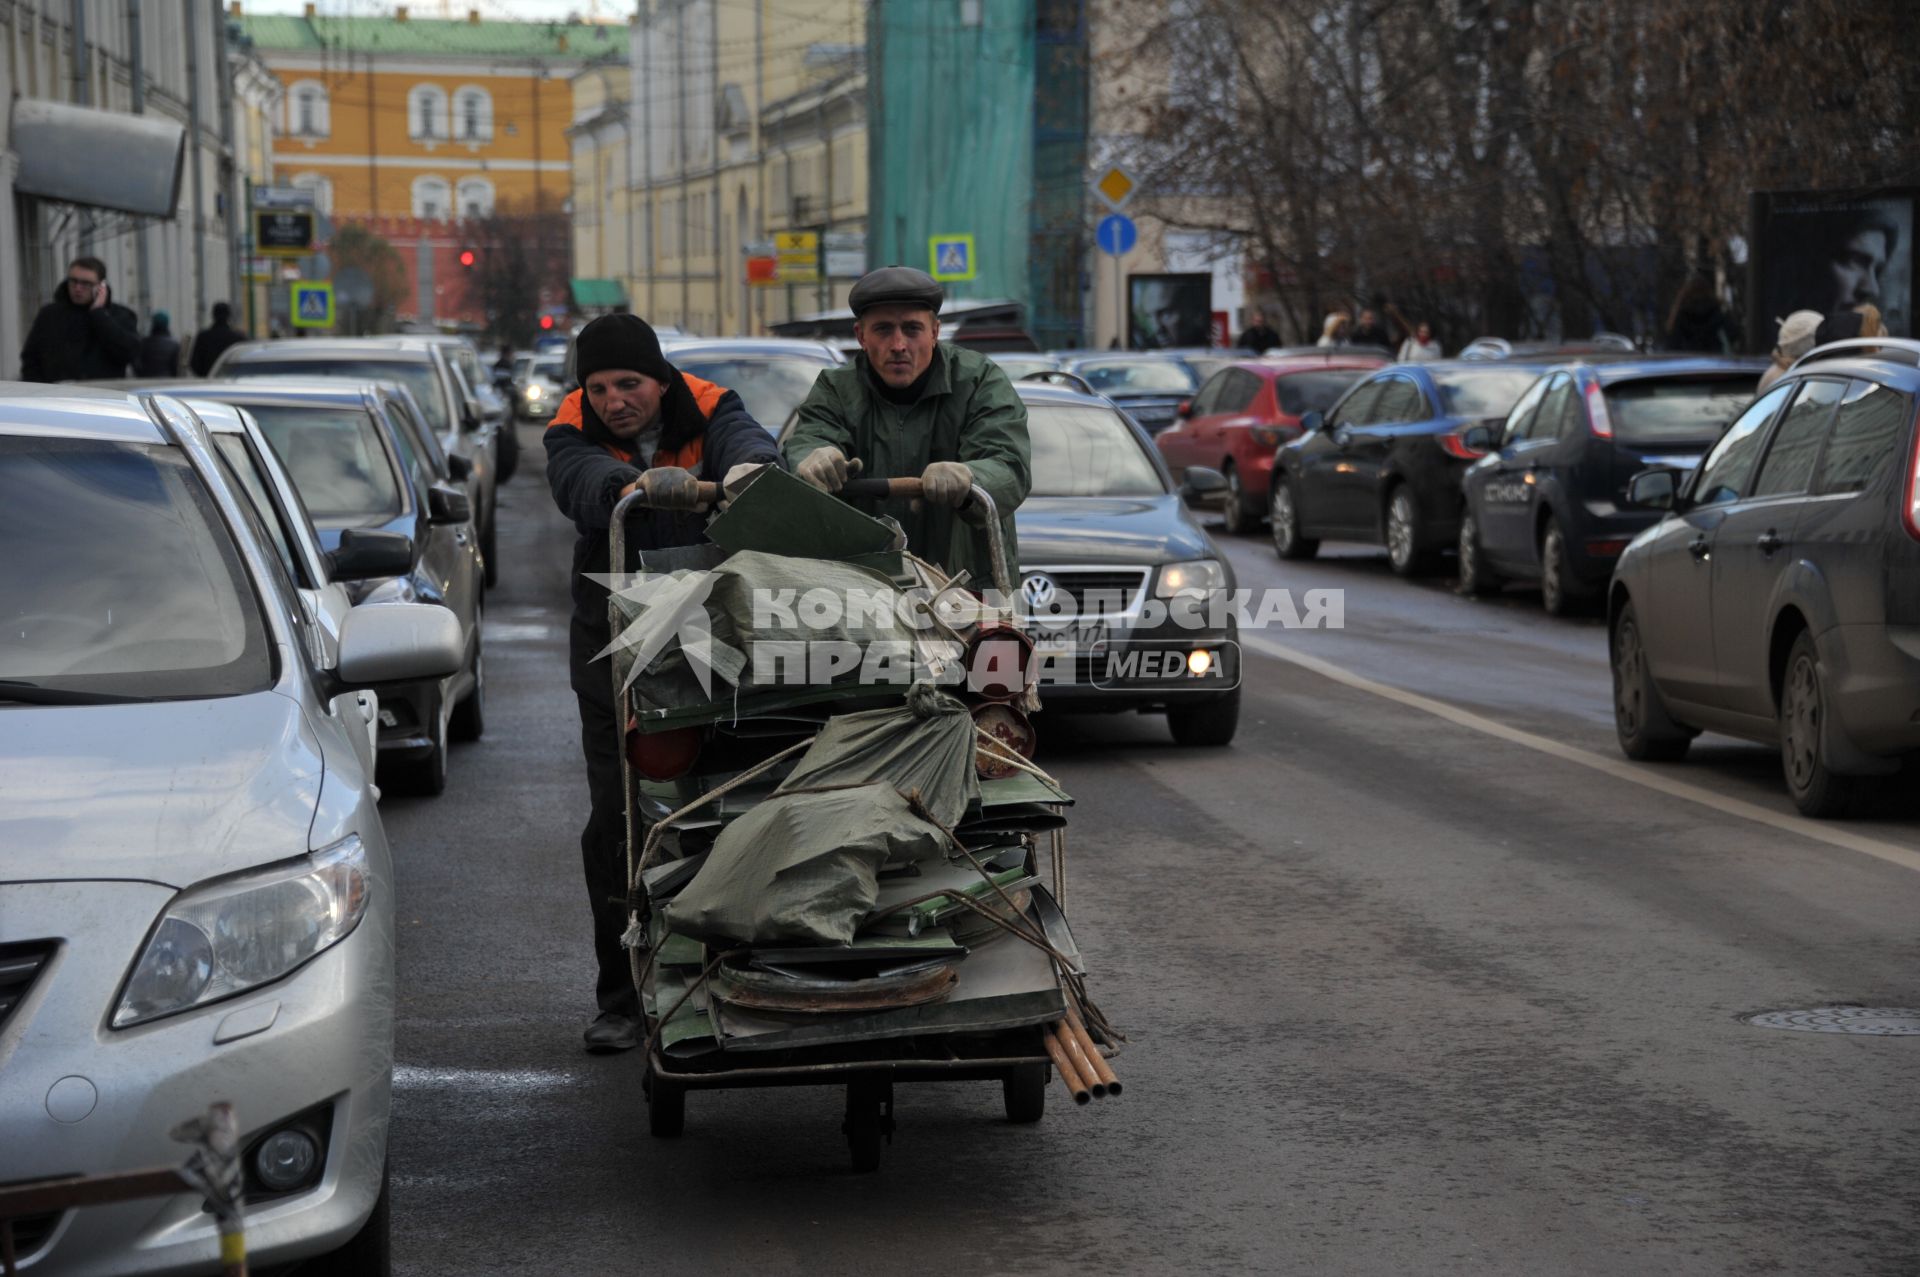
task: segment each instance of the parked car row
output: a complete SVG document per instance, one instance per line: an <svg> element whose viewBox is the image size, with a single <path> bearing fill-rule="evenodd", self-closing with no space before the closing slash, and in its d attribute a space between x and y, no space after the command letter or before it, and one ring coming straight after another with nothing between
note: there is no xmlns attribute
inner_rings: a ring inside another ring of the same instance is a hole
<svg viewBox="0 0 1920 1277"><path fill-rule="evenodd" d="M471 695L477 624L405 588L439 527L471 529L467 493L432 476L428 443L390 383L306 387L196 382L186 398L154 389L14 386L0 389L0 628L0 944L0 1176L9 1182L129 1171L179 1160L168 1130L205 1109L210 1066L240 1118L249 1259L318 1273L382 1275L390 1270L386 1161L392 1059L394 874L375 800L376 721L424 687ZM132 1254L143 1271L212 1271L221 1252L219 1225L199 1192L12 1220L12 1258L32 1271L121 1272Z"/></svg>

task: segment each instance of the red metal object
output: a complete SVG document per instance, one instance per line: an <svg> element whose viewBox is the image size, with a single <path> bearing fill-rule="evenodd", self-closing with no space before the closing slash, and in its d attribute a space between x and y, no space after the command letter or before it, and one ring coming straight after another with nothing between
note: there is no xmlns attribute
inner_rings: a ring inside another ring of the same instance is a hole
<svg viewBox="0 0 1920 1277"><path fill-rule="evenodd" d="M634 770L647 779L657 781L673 780L685 774L698 759L705 736L699 728L690 727L676 728L654 733L642 733L630 718L625 740L627 760Z"/></svg>

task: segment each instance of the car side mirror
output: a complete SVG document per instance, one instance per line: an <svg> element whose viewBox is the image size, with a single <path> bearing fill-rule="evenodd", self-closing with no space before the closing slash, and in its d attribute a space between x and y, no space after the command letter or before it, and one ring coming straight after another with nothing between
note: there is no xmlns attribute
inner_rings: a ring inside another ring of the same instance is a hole
<svg viewBox="0 0 1920 1277"><path fill-rule="evenodd" d="M447 461L448 474L453 480L463 482L471 476L473 469L471 459L458 454L447 454Z"/></svg>
<svg viewBox="0 0 1920 1277"><path fill-rule="evenodd" d="M1461 435L1461 442L1467 449L1484 454L1492 451L1498 446L1499 438L1495 427L1487 424L1477 424L1467 428Z"/></svg>
<svg viewBox="0 0 1920 1277"><path fill-rule="evenodd" d="M404 575L411 569L413 556L412 540L404 534L364 529L346 529L341 534L338 547L328 554L330 579L337 582L359 581Z"/></svg>
<svg viewBox="0 0 1920 1277"><path fill-rule="evenodd" d="M1627 488L1627 504L1637 508L1659 510L1672 510L1676 504L1678 471L1662 467L1639 472L1630 478Z"/></svg>
<svg viewBox="0 0 1920 1277"><path fill-rule="evenodd" d="M435 526L464 523L471 520L471 504L468 496L464 491L445 484L433 484L428 491L428 522Z"/></svg>
<svg viewBox="0 0 1920 1277"><path fill-rule="evenodd" d="M374 689L387 685L442 678L458 670L465 656L465 643L458 618L443 605L416 603L375 603L351 607L342 621L334 678L341 690Z"/></svg>
<svg viewBox="0 0 1920 1277"><path fill-rule="evenodd" d="M1192 466L1184 471L1181 488L1182 495L1192 501L1228 490L1228 479L1218 470L1203 466Z"/></svg>
<svg viewBox="0 0 1920 1277"><path fill-rule="evenodd" d="M1192 399L1184 399L1176 406L1175 415L1177 419L1184 420L1190 417L1192 409Z"/></svg>
<svg viewBox="0 0 1920 1277"><path fill-rule="evenodd" d="M1318 410L1310 410L1300 417L1300 426L1303 434L1311 434L1323 429L1325 422L1324 414Z"/></svg>

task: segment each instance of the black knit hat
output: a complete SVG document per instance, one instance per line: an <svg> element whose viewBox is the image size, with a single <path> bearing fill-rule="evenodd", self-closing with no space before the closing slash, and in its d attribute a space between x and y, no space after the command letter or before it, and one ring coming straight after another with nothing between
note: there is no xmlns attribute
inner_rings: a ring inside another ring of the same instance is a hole
<svg viewBox="0 0 1920 1277"><path fill-rule="evenodd" d="M610 314L595 319L582 329L575 343L575 376L582 386L593 373L614 369L633 370L670 385L679 380L677 373L663 355L657 335L646 322L631 314Z"/></svg>

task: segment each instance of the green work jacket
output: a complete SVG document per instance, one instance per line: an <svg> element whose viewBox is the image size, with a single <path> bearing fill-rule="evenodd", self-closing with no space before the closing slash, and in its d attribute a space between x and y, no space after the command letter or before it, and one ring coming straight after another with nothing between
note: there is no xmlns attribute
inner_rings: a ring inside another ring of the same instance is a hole
<svg viewBox="0 0 1920 1277"><path fill-rule="evenodd" d="M1002 368L978 352L939 342L927 384L917 402L898 406L878 394L864 354L857 354L852 363L820 373L783 446L790 468L820 446L833 446L863 463L859 478L919 477L931 461L960 461L971 469L974 482L991 496L999 513L1009 584L1017 590L1019 578L1014 513L1032 487L1027 410ZM968 523L950 508L928 505L916 513L904 499L854 501L865 512L895 517L907 534L909 550L951 572L967 569L973 589L994 586L985 530Z"/></svg>

